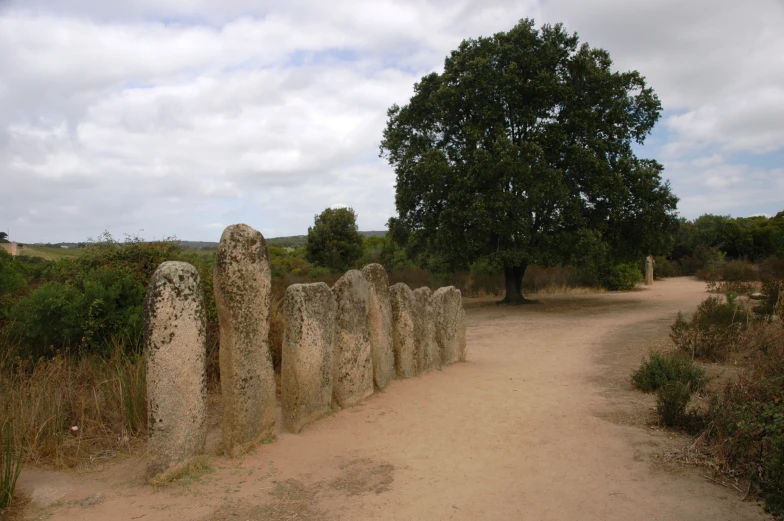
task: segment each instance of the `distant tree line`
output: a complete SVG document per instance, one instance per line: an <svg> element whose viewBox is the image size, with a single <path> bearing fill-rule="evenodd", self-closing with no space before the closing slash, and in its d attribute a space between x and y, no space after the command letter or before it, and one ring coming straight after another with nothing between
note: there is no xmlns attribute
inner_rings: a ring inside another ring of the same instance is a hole
<svg viewBox="0 0 784 521"><path fill-rule="evenodd" d="M718 257L735 260L745 259L751 262L758 262L770 257L784 257L784 210L770 218L763 216L733 218L729 216L706 214L692 220L682 219L675 234L672 247L667 257L678 264L683 274L692 274L701 269L705 269L710 262L714 262Z"/></svg>

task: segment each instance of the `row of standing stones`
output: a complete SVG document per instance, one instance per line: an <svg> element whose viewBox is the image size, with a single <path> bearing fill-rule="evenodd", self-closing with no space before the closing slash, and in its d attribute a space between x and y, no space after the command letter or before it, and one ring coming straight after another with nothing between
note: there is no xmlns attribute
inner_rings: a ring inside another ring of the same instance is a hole
<svg viewBox="0 0 784 521"><path fill-rule="evenodd" d="M325 283L295 284L287 288L284 304L285 322L281 371L281 412L284 428L295 433L334 410L355 405L396 378L408 378L466 358L465 318L460 291L453 287L413 290L401 283L390 286L384 267L372 263L361 270L350 270L330 288ZM148 479L164 482L204 452L206 439L206 338L205 311L199 276L194 267L185 262L165 262L154 272L145 301L145 349L147 360L148 412L149 416ZM213 281L220 331L219 357L223 403L222 446L227 455L238 456L257 444L274 438L277 410L275 380L268 338L270 321L271 275L265 240L261 233L244 224L228 226L222 235L216 258Z"/></svg>

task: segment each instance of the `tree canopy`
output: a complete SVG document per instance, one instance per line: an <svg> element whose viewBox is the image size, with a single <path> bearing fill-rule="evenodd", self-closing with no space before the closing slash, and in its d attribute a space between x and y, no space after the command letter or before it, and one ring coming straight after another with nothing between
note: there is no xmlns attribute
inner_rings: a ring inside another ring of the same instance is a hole
<svg viewBox="0 0 784 521"><path fill-rule="evenodd" d="M363 255L363 236L359 234L356 222L356 214L352 208L328 208L315 217L314 226L308 229L306 248L306 258L311 263L337 271L344 271L351 268L354 263Z"/></svg>
<svg viewBox="0 0 784 521"><path fill-rule="evenodd" d="M631 143L642 143L660 116L661 102L638 72L612 72L609 52L580 43L577 34L568 34L561 25L534 27L534 21L526 19L507 32L465 41L445 59L444 72L427 74L416 85L408 105L390 107L380 151L395 171L397 217L390 220L390 232L420 263L436 271L458 270L479 259L505 270L508 301L521 301L520 282L528 264L587 263L619 263L668 248L677 223L675 212L677 200L661 177L662 166L653 160L636 158Z"/></svg>

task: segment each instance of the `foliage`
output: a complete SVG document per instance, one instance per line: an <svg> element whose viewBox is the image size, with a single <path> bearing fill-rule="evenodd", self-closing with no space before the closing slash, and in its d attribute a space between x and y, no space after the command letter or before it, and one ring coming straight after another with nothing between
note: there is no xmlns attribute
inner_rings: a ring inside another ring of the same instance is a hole
<svg viewBox="0 0 784 521"><path fill-rule="evenodd" d="M594 242L606 251L605 267L628 262L651 251L664 252L677 225L674 213L677 199L661 178L662 167L654 161L637 159L631 141L642 143L660 116L660 101L638 72L612 73L609 52L580 43L576 34L568 34L561 25L534 27L534 21L524 20L509 31L484 38L465 40L445 61L444 72L426 75L414 87L415 92L407 106L391 106L380 150L397 174L396 201L398 216L388 223L395 242L406 245L416 264L436 272L452 272L484 259L504 269L508 300L519 300L525 268L530 264L554 265L579 259L584 253L577 245L590 230Z"/></svg>
<svg viewBox="0 0 784 521"><path fill-rule="evenodd" d="M676 346L694 358L701 358L713 361L720 361L725 360L729 353L737 350L738 342L751 319L751 315L747 308L737 302L737 295L730 293L723 299L713 296L709 297L700 304L691 320L687 321L680 312L671 328L670 336Z"/></svg>
<svg viewBox="0 0 784 521"><path fill-rule="evenodd" d="M691 398L693 391L688 384L678 381L671 381L666 383L658 390L657 397L657 412L663 424L669 427L675 427L692 430L700 426L700 416L693 410L687 412L686 408Z"/></svg>
<svg viewBox="0 0 784 521"><path fill-rule="evenodd" d="M718 252L730 259L748 259L754 263L770 256L784 257L784 211L771 218L760 216L744 218L706 214L692 221L681 220L671 258L678 261L685 273L691 274L703 269L708 269L713 255Z"/></svg>
<svg viewBox="0 0 784 521"><path fill-rule="evenodd" d="M625 263L609 267L606 271L602 272L599 279L603 287L611 291L622 290L628 290L633 289L635 285L643 280L642 274L635 263Z"/></svg>
<svg viewBox="0 0 784 521"><path fill-rule="evenodd" d="M363 237L357 232L356 214L352 208L327 208L320 214L316 216L314 226L308 229L306 249L306 257L308 261L318 266L325 267L337 272L343 272L353 267L355 262L359 260L363 253Z"/></svg>
<svg viewBox="0 0 784 521"><path fill-rule="evenodd" d="M692 359L686 355L677 351L662 354L651 353L648 360L643 360L642 364L632 375L632 381L637 388L646 393L657 391L669 382L681 382L693 391L699 391L704 389L708 381L704 370L696 365Z"/></svg>
<svg viewBox="0 0 784 521"><path fill-rule="evenodd" d="M16 270L22 269L33 287L27 293L19 293L12 299L4 302L5 329L22 345L21 356L53 356L57 349L67 348L76 352L105 353L112 347L112 339L121 339L123 347L137 352L141 345L143 329L142 307L147 285L155 269L165 260L186 260L176 243L170 241L144 242L136 237L127 237L124 243L118 243L107 232L93 243L77 258L39 264L20 262ZM199 263L195 255L187 259ZM211 275L208 283L211 291Z"/></svg>
<svg viewBox="0 0 784 521"><path fill-rule="evenodd" d="M655 256L654 259L655 262L654 267L654 277L657 279L661 279L671 277L676 277L682 274L680 266L675 262L666 258L665 256Z"/></svg>
<svg viewBox="0 0 784 521"><path fill-rule="evenodd" d="M704 268L697 270L695 275L699 279L711 282L725 281L728 282L753 282L759 280L758 267L745 260L725 260L723 257L720 261L711 263Z"/></svg>
<svg viewBox="0 0 784 521"><path fill-rule="evenodd" d="M778 325L770 324L766 328L778 328L778 341L760 354L750 367L741 373L738 379L727 384L722 393L712 401L709 414L710 426L708 433L718 454L723 471L738 475L748 476L759 488L766 503L766 509L780 519L784 517L784 333Z"/></svg>
<svg viewBox="0 0 784 521"><path fill-rule="evenodd" d="M23 264L18 262L14 262L13 257L3 249L0 249L0 295L4 295L22 290L26 287L27 283Z"/></svg>

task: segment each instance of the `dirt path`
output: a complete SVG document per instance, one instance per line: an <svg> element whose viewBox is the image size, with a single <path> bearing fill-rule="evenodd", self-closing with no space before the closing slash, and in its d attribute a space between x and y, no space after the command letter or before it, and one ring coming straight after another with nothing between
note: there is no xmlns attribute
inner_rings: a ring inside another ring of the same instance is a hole
<svg viewBox="0 0 784 521"><path fill-rule="evenodd" d="M279 440L235 461L216 456L211 457L212 472L158 490L141 484L143 461L130 458L101 472L80 475L26 472L21 487L39 503L59 498L51 507L29 509L29 516L60 520L252 520L271 519L518 520L741 520L766 519L757 503L741 502L738 492L707 482L696 469L681 469L661 462L655 456L684 441L646 425L651 399L629 390L628 375L651 345L661 339L678 310L691 311L705 296L703 284L685 279L669 279L641 292L545 298L541 305L512 308L489 306L468 309L469 361L417 378L396 382L358 406L335 414L297 435L281 432ZM76 501L96 492L106 497L99 505L83 507Z"/></svg>

